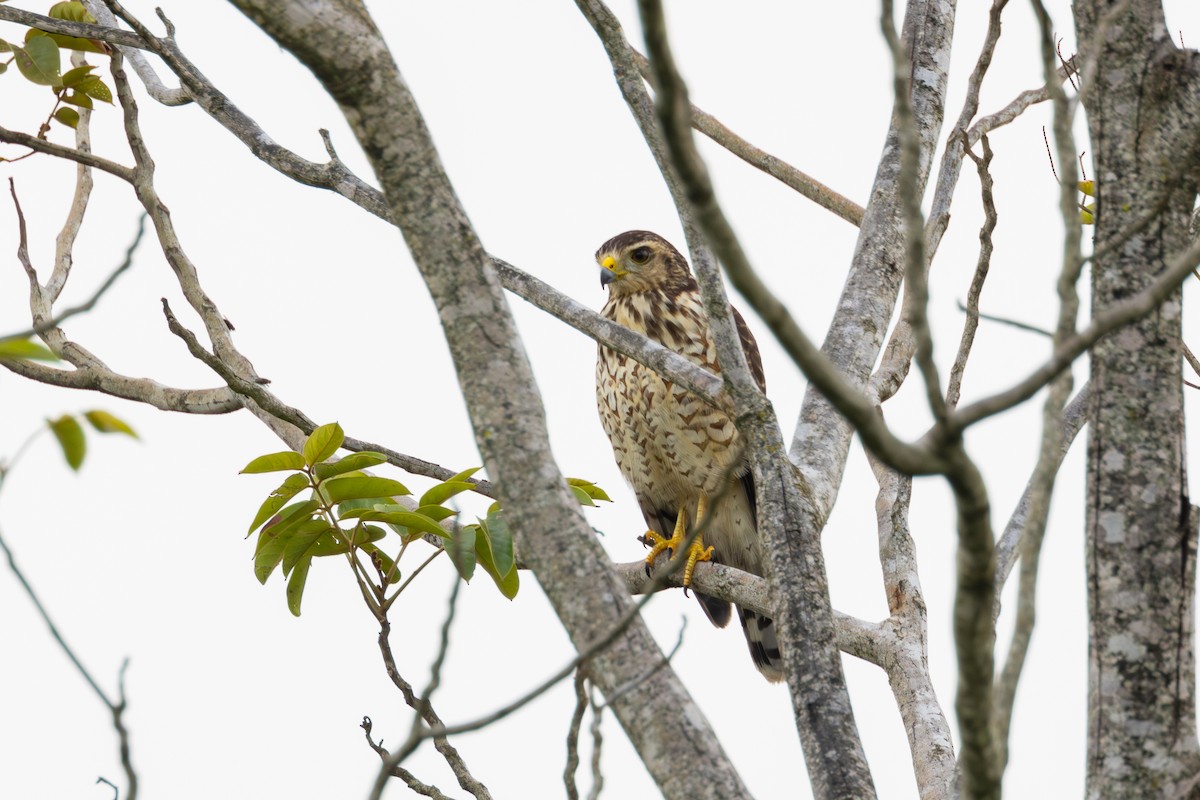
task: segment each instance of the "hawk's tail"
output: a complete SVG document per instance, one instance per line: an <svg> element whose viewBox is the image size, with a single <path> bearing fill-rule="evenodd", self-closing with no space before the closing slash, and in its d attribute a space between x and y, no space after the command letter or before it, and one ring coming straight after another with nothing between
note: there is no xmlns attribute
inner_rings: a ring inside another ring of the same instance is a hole
<svg viewBox="0 0 1200 800"><path fill-rule="evenodd" d="M739 616L754 664L769 682L779 682L784 678L783 663L773 619L738 607Z"/></svg>

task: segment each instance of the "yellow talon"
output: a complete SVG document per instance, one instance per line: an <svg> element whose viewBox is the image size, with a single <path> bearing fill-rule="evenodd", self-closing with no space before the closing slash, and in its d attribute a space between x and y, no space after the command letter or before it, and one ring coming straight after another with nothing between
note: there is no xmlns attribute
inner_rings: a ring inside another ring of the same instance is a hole
<svg viewBox="0 0 1200 800"><path fill-rule="evenodd" d="M646 558L647 570L651 568L656 558L664 551L677 552L687 537L687 511L685 506L680 508L672 535L669 539L653 531L648 530L643 538L644 542L651 545L651 549ZM685 589L690 586L695 566L698 562L711 560L714 550L712 546L705 547L702 535L697 535L689 548L682 581ZM702 494L697 503L697 526L704 515L707 505L707 497Z"/></svg>

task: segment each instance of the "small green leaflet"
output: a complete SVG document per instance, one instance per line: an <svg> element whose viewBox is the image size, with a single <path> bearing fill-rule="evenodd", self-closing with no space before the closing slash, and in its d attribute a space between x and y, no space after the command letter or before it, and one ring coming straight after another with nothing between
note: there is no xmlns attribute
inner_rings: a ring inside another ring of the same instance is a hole
<svg viewBox="0 0 1200 800"><path fill-rule="evenodd" d="M334 422L321 426L314 430L305 442L303 448L303 456L307 465L312 466L328 459L340 448L344 438L344 432L338 423Z"/></svg>
<svg viewBox="0 0 1200 800"><path fill-rule="evenodd" d="M61 84L61 59L58 45L47 36L41 35L30 38L23 47L9 44L18 67L24 77L35 84L56 87Z"/></svg>
<svg viewBox="0 0 1200 800"><path fill-rule="evenodd" d="M72 415L64 415L54 420L47 420L48 425L59 443L68 464L72 469L78 471L84 460L86 453L86 441L83 428Z"/></svg>
<svg viewBox="0 0 1200 800"><path fill-rule="evenodd" d="M317 463L314 467L314 472L318 480L325 480L332 477L349 472L362 470L386 462L387 458L383 454L369 451L354 453L336 461Z"/></svg>
<svg viewBox="0 0 1200 800"><path fill-rule="evenodd" d="M328 543L333 543L334 539L331 534L332 528L325 519L318 517L306 521L297 526L288 538L283 550L283 558L282 565L283 573L286 577L304 556L312 557L311 550L321 537L325 537Z"/></svg>
<svg viewBox="0 0 1200 800"><path fill-rule="evenodd" d="M282 484L271 493L261 505L248 531L247 535L251 534L283 507L290 500L299 492L310 486L308 477L302 473L289 475ZM315 509L316 505L315 501L311 501Z"/></svg>
<svg viewBox="0 0 1200 800"><path fill-rule="evenodd" d="M83 416L96 431L102 433L119 433L127 435L135 439L139 438L135 431L125 422L108 412L101 410L93 410L84 412Z"/></svg>
<svg viewBox="0 0 1200 800"><path fill-rule="evenodd" d="M469 583L474 573L476 565L476 545L477 525L468 525L458 529L454 537L450 538L445 545L446 552L462 579Z"/></svg>
<svg viewBox="0 0 1200 800"><path fill-rule="evenodd" d="M303 456L293 451L282 452L265 455L253 459L239 474L255 474L282 471L295 471L303 469L306 465Z"/></svg>
<svg viewBox="0 0 1200 800"><path fill-rule="evenodd" d="M608 502L612 502L610 498L604 490L597 486L592 482L577 478L567 478L567 482L576 498L582 505L589 506L596 506L594 501L598 500Z"/></svg>
<svg viewBox="0 0 1200 800"><path fill-rule="evenodd" d="M337 478L322 483L321 487L331 503L339 503L347 500L375 498L388 498L410 494L409 490L402 484L392 479L367 476L369 477L351 477Z"/></svg>
<svg viewBox="0 0 1200 800"><path fill-rule="evenodd" d="M301 601L311 563L311 557L305 557L298 562L292 572L288 582L286 593L289 611L295 616L300 616L301 610Z"/></svg>
<svg viewBox="0 0 1200 800"><path fill-rule="evenodd" d="M487 521L481 519L478 525L470 526L476 529L475 546L477 561L491 576L503 595L511 600L515 597L519 589L519 577L514 565L511 536L506 526L500 519L499 514L489 514ZM500 566L507 566L507 570L501 571Z"/></svg>
<svg viewBox="0 0 1200 800"><path fill-rule="evenodd" d="M46 361L55 361L59 359L49 349L34 341L21 339L0 340L0 360L15 360L20 359Z"/></svg>

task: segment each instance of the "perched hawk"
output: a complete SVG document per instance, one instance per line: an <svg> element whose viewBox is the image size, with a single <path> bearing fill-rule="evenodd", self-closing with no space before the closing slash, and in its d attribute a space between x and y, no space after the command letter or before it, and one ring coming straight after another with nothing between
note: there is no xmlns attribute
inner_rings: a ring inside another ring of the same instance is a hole
<svg viewBox="0 0 1200 800"><path fill-rule="evenodd" d="M739 435L730 416L631 358L600 345L597 364L597 402L602 424L611 442L619 468L633 488L648 528L646 538L653 543L647 564L664 550L679 548L691 524L707 516L711 501L713 518L691 548L683 582L687 586L696 560L712 560L762 576L761 544L756 531L754 480L739 450ZM661 236L645 231L628 231L608 240L595 254L601 269L601 284L609 288L609 298L601 313L608 319L640 333L719 375L715 346L697 284L683 256ZM754 664L769 680L778 681L784 676L773 620L738 607L738 611ZM733 313L749 367L760 388L766 387L758 348L740 313ZM730 621L730 604L696 592L707 617L720 628Z"/></svg>

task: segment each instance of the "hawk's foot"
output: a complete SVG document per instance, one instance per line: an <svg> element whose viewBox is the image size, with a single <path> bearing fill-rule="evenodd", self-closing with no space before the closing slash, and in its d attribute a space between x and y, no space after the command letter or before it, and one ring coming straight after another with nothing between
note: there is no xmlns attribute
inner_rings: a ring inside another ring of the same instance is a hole
<svg viewBox="0 0 1200 800"><path fill-rule="evenodd" d="M646 558L646 568L649 575L655 559L663 552L667 551L672 554L677 553L687 539L687 518L685 509L681 509L672 535L669 539L649 529L640 540L652 548ZM685 590L690 586L695 566L698 562L711 560L714 549L712 546L705 547L702 535L697 535L688 549L683 576L683 586Z"/></svg>

